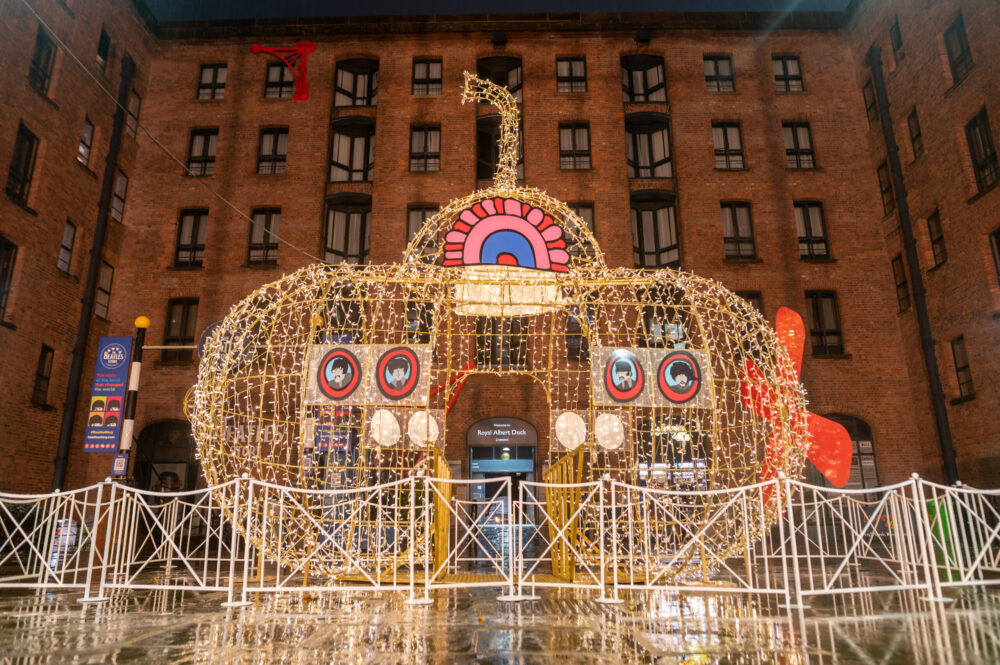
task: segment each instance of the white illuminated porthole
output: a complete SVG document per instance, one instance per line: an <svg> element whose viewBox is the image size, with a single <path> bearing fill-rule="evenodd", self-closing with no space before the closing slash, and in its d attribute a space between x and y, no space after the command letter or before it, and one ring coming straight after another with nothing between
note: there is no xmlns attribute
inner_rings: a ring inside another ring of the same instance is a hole
<svg viewBox="0 0 1000 665"><path fill-rule="evenodd" d="M581 416L572 412L565 412L558 416L555 422L555 431L558 442L567 450L573 450L580 446L586 439L587 430L585 422Z"/></svg>
<svg viewBox="0 0 1000 665"><path fill-rule="evenodd" d="M625 434L623 425L621 420L617 415L607 413L597 416L595 423L595 437L599 446L606 450L615 450L621 447L624 442Z"/></svg>
<svg viewBox="0 0 1000 665"><path fill-rule="evenodd" d="M401 435L401 429L398 421L396 417L390 410L380 409L375 411L372 417L370 427L370 435L380 446L387 447L391 447L395 445L400 441Z"/></svg>

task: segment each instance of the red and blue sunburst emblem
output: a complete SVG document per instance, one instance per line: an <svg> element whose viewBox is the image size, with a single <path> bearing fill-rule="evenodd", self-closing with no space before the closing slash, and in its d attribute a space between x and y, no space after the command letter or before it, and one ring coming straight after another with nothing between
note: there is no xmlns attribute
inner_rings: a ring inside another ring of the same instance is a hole
<svg viewBox="0 0 1000 665"><path fill-rule="evenodd" d="M462 211L445 238L444 266L495 265L515 266L548 271L567 272L569 261L563 230L550 215L535 207L512 198L494 198L484 200Z"/></svg>

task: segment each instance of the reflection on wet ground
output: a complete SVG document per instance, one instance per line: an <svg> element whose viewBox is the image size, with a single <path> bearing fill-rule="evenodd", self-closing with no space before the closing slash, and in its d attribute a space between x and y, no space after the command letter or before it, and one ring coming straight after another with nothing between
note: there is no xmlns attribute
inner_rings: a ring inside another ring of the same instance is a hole
<svg viewBox="0 0 1000 665"><path fill-rule="evenodd" d="M728 594L637 592L625 595L624 605L598 605L593 591L540 590L541 600L516 603L497 602L495 589L440 589L432 593L433 604L425 607L405 605L406 594L365 590L253 596L250 607L223 608L224 593L183 591L132 591L115 593L102 605L79 605L77 592L5 591L0 594L0 663L32 664L83 663L205 663L316 664L325 663L486 663L583 665L613 663L700 664L920 664L965 663L991 665L1000 662L1000 590L967 589L950 593L953 603L926 602L918 593L887 593L812 600L811 609L782 609L779 598Z"/></svg>

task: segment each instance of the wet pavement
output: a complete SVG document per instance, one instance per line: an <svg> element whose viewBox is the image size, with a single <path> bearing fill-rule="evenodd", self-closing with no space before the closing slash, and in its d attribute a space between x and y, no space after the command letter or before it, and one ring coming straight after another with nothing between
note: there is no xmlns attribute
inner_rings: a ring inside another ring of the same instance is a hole
<svg viewBox="0 0 1000 665"><path fill-rule="evenodd" d="M431 606L407 606L405 592L340 590L318 594L255 595L247 608L222 608L223 593L169 590L115 592L104 604L80 605L78 591L0 591L0 663L22 664L151 663L357 664L368 663L458 664L463 663L591 665L617 663L652 663L664 665L849 664L995 664L1000 662L1000 589L951 591L951 603L928 602L916 593L857 594L839 599L814 598L808 610L781 608L779 598L728 594L637 592L623 594L624 605L598 605L594 591L540 590L541 600L515 603L497 602L495 589L441 589L433 592Z"/></svg>

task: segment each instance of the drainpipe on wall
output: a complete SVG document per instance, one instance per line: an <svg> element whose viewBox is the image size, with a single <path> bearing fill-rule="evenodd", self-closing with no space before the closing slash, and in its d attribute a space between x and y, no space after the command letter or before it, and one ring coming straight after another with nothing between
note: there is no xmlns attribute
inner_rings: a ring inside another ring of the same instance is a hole
<svg viewBox="0 0 1000 665"><path fill-rule="evenodd" d="M915 243L900 159L889 109L889 103L881 63L881 49L873 45L866 56L871 70L892 178L896 202L913 289L914 303L917 316L922 347L929 381L946 476L949 484L955 484L958 480L957 466L943 392L929 320L923 278Z"/></svg>
<svg viewBox="0 0 1000 665"><path fill-rule="evenodd" d="M82 372L90 326L96 287L101 264L108 220L111 197L116 175L126 106L133 76L135 71L135 64L127 54L122 60L121 82L118 90L117 102L104 172L96 226L91 251L86 283L84 289L75 345L73 351L71 368L54 466L51 490L62 489L67 469L69 450L77 406Z"/></svg>

